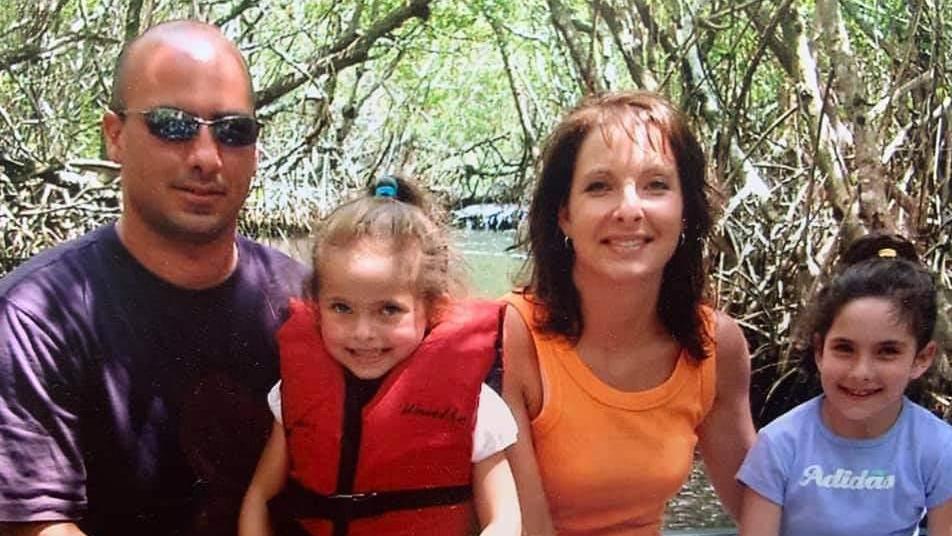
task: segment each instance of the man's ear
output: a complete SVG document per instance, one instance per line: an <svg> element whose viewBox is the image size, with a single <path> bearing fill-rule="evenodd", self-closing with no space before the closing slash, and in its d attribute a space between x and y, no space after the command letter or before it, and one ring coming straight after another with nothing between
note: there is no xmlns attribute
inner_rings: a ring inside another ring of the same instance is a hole
<svg viewBox="0 0 952 536"><path fill-rule="evenodd" d="M922 376L927 371L934 361L937 350L937 345L935 341L931 341L919 351L914 358L912 371L911 372L911 379L915 380Z"/></svg>
<svg viewBox="0 0 952 536"><path fill-rule="evenodd" d="M102 129L106 146L107 154L110 160L122 164L123 146L121 136L122 129L124 128L124 121L118 114L108 109L104 114L102 120Z"/></svg>

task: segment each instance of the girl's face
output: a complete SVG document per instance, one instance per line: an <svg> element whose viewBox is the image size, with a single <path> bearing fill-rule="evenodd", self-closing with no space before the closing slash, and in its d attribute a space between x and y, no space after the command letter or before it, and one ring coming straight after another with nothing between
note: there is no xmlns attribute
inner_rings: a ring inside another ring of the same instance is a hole
<svg viewBox="0 0 952 536"><path fill-rule="evenodd" d="M325 248L319 266L320 286L318 299L321 333L325 346L333 358L359 378L374 379L381 377L410 355L422 341L427 323L426 307L415 286L419 265L419 256L396 251L387 245L368 238L347 246Z"/></svg>
<svg viewBox="0 0 952 536"><path fill-rule="evenodd" d="M910 381L919 377L928 369L934 357L936 347L933 341L917 352L915 338L909 326L895 314L893 303L883 298L863 297L846 303L836 316L825 338L821 341L817 340L815 358L825 396L822 407L823 422L837 435L850 438L876 438L889 430L899 414L905 389Z"/></svg>
<svg viewBox="0 0 952 536"><path fill-rule="evenodd" d="M563 233L571 239L576 255L574 274L575 279L594 277L620 283L653 279L660 281L664 268L677 247L682 227L683 199L677 166L668 143L656 128L635 126L630 133L620 125L609 125L604 128L594 127L581 144L575 165L568 200L559 213L559 224Z"/></svg>

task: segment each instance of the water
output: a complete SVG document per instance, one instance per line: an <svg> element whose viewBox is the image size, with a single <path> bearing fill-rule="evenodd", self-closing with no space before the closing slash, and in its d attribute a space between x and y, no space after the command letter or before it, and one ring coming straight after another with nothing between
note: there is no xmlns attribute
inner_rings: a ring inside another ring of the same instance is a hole
<svg viewBox="0 0 952 536"><path fill-rule="evenodd" d="M524 254L506 251L513 244L516 234L512 231L497 232L474 230L459 230L456 235L458 247L463 256L470 278L472 295L489 298L497 298L511 289L524 260ZM731 521L721 508L714 492L705 475L701 463L697 462L684 488L668 505L665 520L666 529L673 530L732 527ZM310 246L306 238L272 239L269 243L303 262L307 262Z"/></svg>

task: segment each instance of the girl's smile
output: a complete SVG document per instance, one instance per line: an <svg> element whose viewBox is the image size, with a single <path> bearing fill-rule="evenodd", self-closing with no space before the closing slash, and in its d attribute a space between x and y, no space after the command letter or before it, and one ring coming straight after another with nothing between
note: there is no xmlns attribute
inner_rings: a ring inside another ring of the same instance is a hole
<svg viewBox="0 0 952 536"><path fill-rule="evenodd" d="M888 431L897 418L902 405L902 397L908 383L922 375L931 363L931 344L917 352L916 339L906 322L897 317L894 304L887 299L875 297L863 297L848 302L839 310L822 344L818 341L816 359L825 396L822 406L823 422L835 433L843 437L860 438L876 437Z"/></svg>
<svg viewBox="0 0 952 536"><path fill-rule="evenodd" d="M322 257L318 303L321 316L321 334L328 352L343 366L361 379L373 379L381 377L411 354L422 341L426 326L426 308L415 288L420 256L397 250L369 237L347 245L328 247Z"/></svg>

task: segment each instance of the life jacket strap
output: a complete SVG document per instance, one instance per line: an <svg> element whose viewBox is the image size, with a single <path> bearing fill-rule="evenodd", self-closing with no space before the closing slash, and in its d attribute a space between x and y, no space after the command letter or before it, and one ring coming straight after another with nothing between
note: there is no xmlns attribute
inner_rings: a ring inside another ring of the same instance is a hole
<svg viewBox="0 0 952 536"><path fill-rule="evenodd" d="M467 502L472 496L471 485L448 486L388 491L364 492L324 495L305 488L290 478L283 491L269 502L269 508L274 516L295 519L320 518L338 522L375 516L396 510L416 509L435 506L445 506Z"/></svg>

